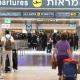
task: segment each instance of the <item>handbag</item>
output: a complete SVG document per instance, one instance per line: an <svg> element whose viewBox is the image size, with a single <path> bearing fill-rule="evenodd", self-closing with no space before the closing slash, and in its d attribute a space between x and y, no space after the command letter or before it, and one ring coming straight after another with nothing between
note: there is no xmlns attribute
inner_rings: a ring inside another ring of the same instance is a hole
<svg viewBox="0 0 80 80"><path fill-rule="evenodd" d="M77 74L80 74L80 64L76 65L78 66L77 69Z"/></svg>
<svg viewBox="0 0 80 80"><path fill-rule="evenodd" d="M52 62L51 60L52 68L52 69L56 69L57 65L57 60L56 56L53 55Z"/></svg>

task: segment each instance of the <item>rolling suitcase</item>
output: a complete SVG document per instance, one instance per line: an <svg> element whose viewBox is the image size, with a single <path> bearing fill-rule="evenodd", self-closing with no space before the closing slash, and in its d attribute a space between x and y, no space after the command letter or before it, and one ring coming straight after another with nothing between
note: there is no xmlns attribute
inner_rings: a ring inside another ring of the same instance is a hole
<svg viewBox="0 0 80 80"><path fill-rule="evenodd" d="M63 80L76 80L77 78L77 66L76 62L72 61L74 62L64 62L63 69Z"/></svg>
<svg viewBox="0 0 80 80"><path fill-rule="evenodd" d="M16 69L17 71L18 66L18 62L17 53L16 49L14 49L13 48L12 53L13 65L13 69Z"/></svg>
<svg viewBox="0 0 80 80"><path fill-rule="evenodd" d="M52 45L52 43L48 43L47 46L47 53L51 53Z"/></svg>
<svg viewBox="0 0 80 80"><path fill-rule="evenodd" d="M6 56L7 58L6 57L5 69L6 74L8 71L12 71L10 69L10 64L8 55Z"/></svg>

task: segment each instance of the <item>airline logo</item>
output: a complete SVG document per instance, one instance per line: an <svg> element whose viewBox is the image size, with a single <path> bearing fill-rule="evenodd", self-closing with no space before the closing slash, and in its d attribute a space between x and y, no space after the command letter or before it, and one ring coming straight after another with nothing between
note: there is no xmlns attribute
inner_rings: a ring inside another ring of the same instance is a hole
<svg viewBox="0 0 80 80"><path fill-rule="evenodd" d="M42 6L43 0L33 0L32 3L35 8L38 8Z"/></svg>

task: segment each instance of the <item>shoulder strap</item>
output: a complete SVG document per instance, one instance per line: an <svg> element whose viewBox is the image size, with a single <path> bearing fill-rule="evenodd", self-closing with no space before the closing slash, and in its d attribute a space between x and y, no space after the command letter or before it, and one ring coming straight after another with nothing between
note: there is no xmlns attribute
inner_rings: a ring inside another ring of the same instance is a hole
<svg viewBox="0 0 80 80"><path fill-rule="evenodd" d="M8 40L10 40L11 36L8 38L6 36L4 37Z"/></svg>

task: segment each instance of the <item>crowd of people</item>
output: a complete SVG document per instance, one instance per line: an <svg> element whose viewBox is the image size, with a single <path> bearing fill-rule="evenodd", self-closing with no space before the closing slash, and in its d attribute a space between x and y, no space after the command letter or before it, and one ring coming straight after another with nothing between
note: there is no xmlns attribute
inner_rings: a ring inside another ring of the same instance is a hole
<svg viewBox="0 0 80 80"><path fill-rule="evenodd" d="M78 48L78 44L79 38L77 34L78 33L67 33L66 31L66 36L67 34L66 39L69 43L70 45L70 46L73 50L77 50ZM59 33L54 33L53 36L53 41L54 47L56 43L58 43L56 42L60 40L61 34L62 33L57 32Z"/></svg>
<svg viewBox="0 0 80 80"><path fill-rule="evenodd" d="M28 45L29 47L33 47L33 49L39 50L43 50L44 51L47 47L47 52L49 48L50 51L48 52L51 52L52 44L55 48L55 45L57 42L58 41L61 39L61 32L53 33L49 34L51 33L47 33L43 32L41 33L37 33L39 34L33 33L35 34L28 33L27 37L28 41ZM71 49L76 50L78 49L78 44L79 38L77 34L75 33L67 33L66 31L67 38L65 39L69 42Z"/></svg>

